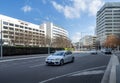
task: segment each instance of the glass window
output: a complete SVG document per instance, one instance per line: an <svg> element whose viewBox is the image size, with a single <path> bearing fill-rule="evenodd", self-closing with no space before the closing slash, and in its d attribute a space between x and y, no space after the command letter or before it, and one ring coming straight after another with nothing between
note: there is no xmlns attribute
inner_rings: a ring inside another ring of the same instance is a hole
<svg viewBox="0 0 120 83"><path fill-rule="evenodd" d="M14 34L14 32L9 32L9 34Z"/></svg>
<svg viewBox="0 0 120 83"><path fill-rule="evenodd" d="M19 27L20 26L16 24L15 27Z"/></svg>
<svg viewBox="0 0 120 83"><path fill-rule="evenodd" d="M23 28L23 26L20 26L20 28Z"/></svg>
<svg viewBox="0 0 120 83"><path fill-rule="evenodd" d="M8 27L7 26L3 26L4 29L8 29Z"/></svg>
<svg viewBox="0 0 120 83"><path fill-rule="evenodd" d="M56 52L52 55L57 56L63 56L64 52Z"/></svg>
<svg viewBox="0 0 120 83"><path fill-rule="evenodd" d="M5 25L9 25L7 24L9 23L4 21L3 24Z"/></svg>
<svg viewBox="0 0 120 83"><path fill-rule="evenodd" d="M10 23L9 24L10 26L14 26L14 24Z"/></svg>
<svg viewBox="0 0 120 83"><path fill-rule="evenodd" d="M14 28L10 27L9 28L10 30L14 30Z"/></svg>
<svg viewBox="0 0 120 83"><path fill-rule="evenodd" d="M28 29L28 27L25 27L25 29Z"/></svg>
<svg viewBox="0 0 120 83"><path fill-rule="evenodd" d="M4 38L8 38L8 35L4 35Z"/></svg>
<svg viewBox="0 0 120 83"><path fill-rule="evenodd" d="M32 30L30 27L29 30Z"/></svg>

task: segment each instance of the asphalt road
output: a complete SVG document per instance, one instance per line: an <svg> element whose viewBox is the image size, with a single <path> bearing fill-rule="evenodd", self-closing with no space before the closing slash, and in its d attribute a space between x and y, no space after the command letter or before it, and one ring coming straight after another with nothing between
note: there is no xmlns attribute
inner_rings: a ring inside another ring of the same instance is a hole
<svg viewBox="0 0 120 83"><path fill-rule="evenodd" d="M109 61L110 57L109 55L105 55L100 53L96 55L92 55L88 53L77 53L73 55L75 56L75 62L73 63L69 63L62 66L46 66L45 61L45 57L39 57L24 59L20 59L14 60L16 59L0 62L0 83L100 83L101 80L105 70Z"/></svg>

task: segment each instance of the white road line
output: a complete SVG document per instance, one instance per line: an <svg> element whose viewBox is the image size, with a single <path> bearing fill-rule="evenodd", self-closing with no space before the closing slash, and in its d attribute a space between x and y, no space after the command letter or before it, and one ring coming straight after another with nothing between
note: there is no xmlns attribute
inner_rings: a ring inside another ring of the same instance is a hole
<svg viewBox="0 0 120 83"><path fill-rule="evenodd" d="M105 70L96 70L92 71L87 71L75 74L74 74L70 76L67 77L70 77L75 76L88 75L94 75L104 73Z"/></svg>
<svg viewBox="0 0 120 83"><path fill-rule="evenodd" d="M45 65L46 64L38 64L40 65L35 65L29 67L32 68L33 68Z"/></svg>
<svg viewBox="0 0 120 83"><path fill-rule="evenodd" d="M38 58L42 58L47 56L40 56L38 57L33 57L21 58L12 59L2 60L0 62L6 62L11 61L22 60L31 59Z"/></svg>
<svg viewBox="0 0 120 83"><path fill-rule="evenodd" d="M40 82L38 83L45 83L49 81L57 79L63 77L72 75L78 73L88 71L101 68L105 68L107 66L99 66L101 67L96 67L83 70L70 73L58 76L51 78L48 79Z"/></svg>

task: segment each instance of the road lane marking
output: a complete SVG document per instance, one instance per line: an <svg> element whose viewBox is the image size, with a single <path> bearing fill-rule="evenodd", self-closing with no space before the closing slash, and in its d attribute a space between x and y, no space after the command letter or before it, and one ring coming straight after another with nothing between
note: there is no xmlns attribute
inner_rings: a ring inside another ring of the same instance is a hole
<svg viewBox="0 0 120 83"><path fill-rule="evenodd" d="M83 70L70 73L58 76L51 78L48 79L40 82L38 83L45 83L49 81L57 79L63 77L68 76L82 72L88 71L101 68L105 68L107 66L99 66L101 67L96 67Z"/></svg>
<svg viewBox="0 0 120 83"><path fill-rule="evenodd" d="M29 67L32 68L33 68L45 65L46 64L38 64L40 65L35 65Z"/></svg>
<svg viewBox="0 0 120 83"><path fill-rule="evenodd" d="M21 58L12 59L2 60L0 62L6 62L19 60L23 60L32 59L39 58L48 57L46 56L40 56L38 57L33 57Z"/></svg>
<svg viewBox="0 0 120 83"><path fill-rule="evenodd" d="M69 77L75 76L88 75L93 75L100 74L104 73L105 70L95 70L93 71L87 71L75 74L68 76Z"/></svg>

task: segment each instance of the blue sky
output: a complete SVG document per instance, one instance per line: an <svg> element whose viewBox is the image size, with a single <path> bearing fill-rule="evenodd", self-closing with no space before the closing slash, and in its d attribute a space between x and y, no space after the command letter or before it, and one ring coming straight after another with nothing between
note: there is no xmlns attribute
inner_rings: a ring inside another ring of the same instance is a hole
<svg viewBox="0 0 120 83"><path fill-rule="evenodd" d="M68 30L70 39L74 42L77 42L80 38L80 37L88 34L88 35L92 34L92 35L94 34L94 30L96 25L96 13L105 2L120 2L120 0L1 0L0 3L0 14L6 15L11 17L19 19L30 22L36 24L40 24L47 21L52 22ZM81 34L82 32L82 36Z"/></svg>

